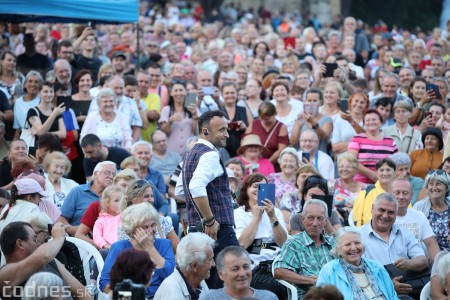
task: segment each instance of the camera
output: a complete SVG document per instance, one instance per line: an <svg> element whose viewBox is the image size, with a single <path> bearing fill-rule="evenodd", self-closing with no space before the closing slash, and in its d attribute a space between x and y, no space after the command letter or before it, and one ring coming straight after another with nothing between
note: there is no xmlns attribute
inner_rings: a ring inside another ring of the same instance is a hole
<svg viewBox="0 0 450 300"><path fill-rule="evenodd" d="M113 300L145 300L145 286L141 284L135 284L132 280L128 279L124 279L123 281L117 284L116 285L113 292Z"/></svg>

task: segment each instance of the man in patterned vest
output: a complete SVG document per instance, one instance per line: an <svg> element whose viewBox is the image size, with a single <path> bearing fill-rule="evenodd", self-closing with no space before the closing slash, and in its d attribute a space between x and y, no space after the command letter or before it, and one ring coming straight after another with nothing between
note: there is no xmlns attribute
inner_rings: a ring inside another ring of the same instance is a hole
<svg viewBox="0 0 450 300"><path fill-rule="evenodd" d="M218 148L225 147L228 136L228 121L225 117L223 112L218 110L205 112L198 120L199 132L199 140L186 155L181 175L177 183L176 194L186 199L190 232L202 231L215 240L216 244L214 251L215 256L224 248L231 245L239 246L234 229L234 220L233 207L229 185L229 181L225 167L219 156ZM210 288L219 288L223 286L214 267L207 283Z"/></svg>

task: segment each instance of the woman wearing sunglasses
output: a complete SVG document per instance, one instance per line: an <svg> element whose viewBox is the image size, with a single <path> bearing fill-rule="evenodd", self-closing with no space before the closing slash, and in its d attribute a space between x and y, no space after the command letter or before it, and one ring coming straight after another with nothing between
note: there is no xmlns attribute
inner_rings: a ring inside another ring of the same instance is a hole
<svg viewBox="0 0 450 300"><path fill-rule="evenodd" d="M328 184L327 180L320 176L316 175L312 175L306 179L303 185L302 193L301 198L302 198L300 206L303 208L305 202L315 198L313 197L316 195L322 196L329 195L329 191ZM331 217L329 217L326 225L325 230L327 234L333 234L342 227L340 221L337 211L333 209L332 212ZM304 226L301 219L301 213L292 216L290 221L290 225L291 229L290 234L293 235L305 230ZM303 210L301 209L300 212Z"/></svg>
<svg viewBox="0 0 450 300"><path fill-rule="evenodd" d="M426 177L424 187L427 191L428 196L414 205L414 208L423 212L429 221L435 235L435 237L441 250L445 250L450 251L450 242L449 238L450 226L450 201L447 197L450 195L450 179L446 172L442 170L438 170L434 171L430 171Z"/></svg>
<svg viewBox="0 0 450 300"><path fill-rule="evenodd" d="M199 113L195 102L188 105L185 104L186 98L186 86L184 80L174 80L169 91L170 96L168 105L162 108L159 123L160 129L168 136L167 145L169 151L174 151L182 156L184 155L186 142L188 138L197 134L197 126Z"/></svg>
<svg viewBox="0 0 450 300"><path fill-rule="evenodd" d="M141 179L131 183L125 195L128 207L138 204L146 202L151 204L155 208L159 206L154 202L163 200L158 197L154 198L154 188L152 184L146 180ZM157 238L161 238L170 239L174 253L176 253L176 248L179 242L179 238L175 232L172 224L169 217L160 216L159 220L159 224L157 225L156 236ZM118 240L128 240L130 237L123 231L122 227L119 227L119 231Z"/></svg>

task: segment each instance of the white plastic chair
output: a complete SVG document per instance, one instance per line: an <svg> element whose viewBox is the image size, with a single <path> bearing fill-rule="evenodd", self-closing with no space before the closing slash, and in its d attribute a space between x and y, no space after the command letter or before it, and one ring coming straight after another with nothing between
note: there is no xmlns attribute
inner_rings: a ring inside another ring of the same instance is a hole
<svg viewBox="0 0 450 300"><path fill-rule="evenodd" d="M350 227L356 227L354 220L354 212L353 210L349 213L348 218L348 222Z"/></svg>
<svg viewBox="0 0 450 300"><path fill-rule="evenodd" d="M420 295L420 300L431 300L431 282L428 282L423 288Z"/></svg>
<svg viewBox="0 0 450 300"><path fill-rule="evenodd" d="M91 267L91 259L94 259L96 266L97 264L98 274L96 282L96 286L98 293L98 300L105 300L109 297L104 293L100 291L99 286L99 281L102 269L103 269L104 263L103 259L100 253L94 246L87 242L83 240L73 237L66 237L66 240L73 243L77 246L82 261L84 273L87 285L89 285L91 281L91 272L93 271Z"/></svg>
<svg viewBox="0 0 450 300"><path fill-rule="evenodd" d="M276 279L278 282L287 288L287 296L288 296L287 300L291 300L298 299L298 292L296 287L290 283L284 280ZM274 277L274 272L273 263L272 266L272 274Z"/></svg>

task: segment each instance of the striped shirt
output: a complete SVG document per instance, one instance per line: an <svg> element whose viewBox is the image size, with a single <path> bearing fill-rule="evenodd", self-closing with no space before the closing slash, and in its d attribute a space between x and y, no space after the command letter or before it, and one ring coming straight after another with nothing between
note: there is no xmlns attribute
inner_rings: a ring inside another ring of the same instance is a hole
<svg viewBox="0 0 450 300"><path fill-rule="evenodd" d="M398 151L397 147L393 138L389 136L384 136L381 140L377 141L373 140L367 138L366 134L358 134L353 137L348 146L348 150L352 150L358 152L357 160L364 166L373 171L376 171L376 163L380 160L386 158ZM354 178L354 180L365 183L373 183L372 180L360 173L357 173Z"/></svg>
<svg viewBox="0 0 450 300"><path fill-rule="evenodd" d="M305 230L288 239L283 245L279 254L273 263L273 269L284 268L304 276L318 276L321 269L325 264L333 259L333 258L329 251L334 247L335 242L332 236L322 235L322 240L323 242L319 248L316 247L315 243L307 233ZM302 299L307 290L311 286L301 285L295 285L298 291L298 299Z"/></svg>

